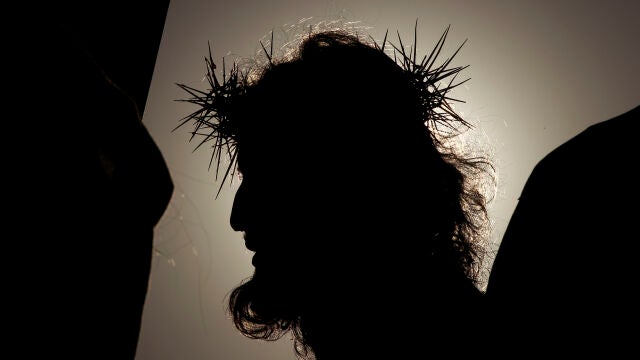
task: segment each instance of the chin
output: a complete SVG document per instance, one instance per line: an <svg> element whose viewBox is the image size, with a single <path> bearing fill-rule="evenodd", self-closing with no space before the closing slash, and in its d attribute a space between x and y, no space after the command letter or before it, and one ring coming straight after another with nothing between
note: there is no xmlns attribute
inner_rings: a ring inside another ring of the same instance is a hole
<svg viewBox="0 0 640 360"><path fill-rule="evenodd" d="M251 279L240 285L233 290L232 308L239 308L248 309L260 319L266 322L284 321L296 319L299 314L300 303L299 305L300 294L296 287L296 281L290 278L291 272L285 269L276 270L267 266L257 266Z"/></svg>

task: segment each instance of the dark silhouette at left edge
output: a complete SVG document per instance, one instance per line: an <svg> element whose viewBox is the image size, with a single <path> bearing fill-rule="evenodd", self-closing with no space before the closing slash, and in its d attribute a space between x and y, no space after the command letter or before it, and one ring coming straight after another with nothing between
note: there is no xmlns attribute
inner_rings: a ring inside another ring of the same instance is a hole
<svg viewBox="0 0 640 360"><path fill-rule="evenodd" d="M162 154L142 121L169 4L168 0L147 2L101 1L22 5L12 15L19 25L11 30L4 48L8 77L12 82L11 107L20 113L6 123L19 128L5 136L9 166L15 167L4 176L16 182L9 184L11 243L17 248L12 251L10 283L15 287L5 292L10 312L10 346L16 346L15 358L106 359L135 359L152 261L154 229L167 207L173 193L173 182Z"/></svg>

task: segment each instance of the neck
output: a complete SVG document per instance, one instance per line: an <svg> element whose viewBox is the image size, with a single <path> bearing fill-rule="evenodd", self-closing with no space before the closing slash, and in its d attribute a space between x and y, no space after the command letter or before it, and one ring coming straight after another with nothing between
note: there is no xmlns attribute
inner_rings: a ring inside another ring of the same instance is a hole
<svg viewBox="0 0 640 360"><path fill-rule="evenodd" d="M470 283L471 288L453 292L448 296L445 291L417 291L417 289L405 289L391 293L378 288L376 292L363 297L362 292L343 297L339 302L323 302L322 311L304 317L303 330L317 360L354 359L380 358L381 355L389 354L391 358L414 358L429 353L437 354L443 351L451 352L455 355L462 355L477 350L475 326L483 323L479 318L482 314L482 294ZM483 329L477 328L478 333L482 334Z"/></svg>

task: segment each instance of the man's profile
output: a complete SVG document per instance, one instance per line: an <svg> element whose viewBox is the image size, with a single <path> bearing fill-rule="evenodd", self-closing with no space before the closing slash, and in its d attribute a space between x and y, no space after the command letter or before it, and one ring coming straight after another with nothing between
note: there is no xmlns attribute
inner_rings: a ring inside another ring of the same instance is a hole
<svg viewBox="0 0 640 360"><path fill-rule="evenodd" d="M491 165L487 159L457 152L447 144L470 125L453 110L451 90L464 81L455 78L465 67L451 67L452 57L440 62L440 54L448 28L430 54L420 57L401 43L395 46L396 60L386 52L386 36L381 45L345 30L309 32L289 58L277 59L269 52L266 66L246 72L236 67L219 80L213 60L208 59L209 91L201 91L181 84L199 109L184 119L180 125L191 124L214 147L214 157L230 157L229 168L217 168L227 180L238 172L242 178L235 197L230 223L234 230L243 233L246 247L253 252L254 275L231 292L228 305L235 325L246 336L273 341L288 333L294 337L298 355L323 359L354 357L365 358L387 354L405 356L446 349L459 355L475 350L482 308L482 293L478 288L487 224L485 185L491 182Z"/></svg>

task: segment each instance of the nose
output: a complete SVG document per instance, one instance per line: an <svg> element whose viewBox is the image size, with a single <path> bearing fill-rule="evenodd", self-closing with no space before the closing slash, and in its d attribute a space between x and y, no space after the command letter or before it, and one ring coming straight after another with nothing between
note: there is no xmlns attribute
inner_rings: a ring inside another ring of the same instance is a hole
<svg viewBox="0 0 640 360"><path fill-rule="evenodd" d="M230 218L230 225L234 231L246 231L247 223L247 194L246 186L244 181L242 181L239 186L237 190L235 195Z"/></svg>

